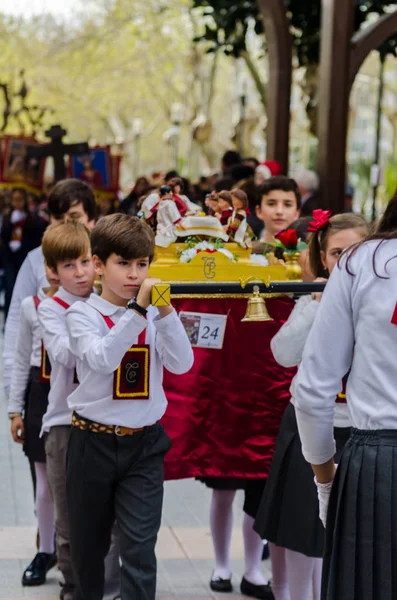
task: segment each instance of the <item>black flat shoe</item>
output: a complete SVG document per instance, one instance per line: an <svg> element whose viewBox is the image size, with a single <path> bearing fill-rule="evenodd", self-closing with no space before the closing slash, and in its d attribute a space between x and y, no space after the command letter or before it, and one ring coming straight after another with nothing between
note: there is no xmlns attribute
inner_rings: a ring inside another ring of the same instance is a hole
<svg viewBox="0 0 397 600"><path fill-rule="evenodd" d="M223 593L228 593L233 591L233 587L231 581L231 579L224 579L217 577L219 578L213 579L210 582L210 586L211 590L216 592Z"/></svg>
<svg viewBox="0 0 397 600"><path fill-rule="evenodd" d="M256 585L251 583L243 577L241 582L240 589L242 594L247 596L257 598L261 600L274 600L274 597L270 583L265 585Z"/></svg>
<svg viewBox="0 0 397 600"><path fill-rule="evenodd" d="M39 552L24 572L22 578L22 586L39 586L45 583L47 573L56 563L56 557L55 553L53 554L41 553Z"/></svg>

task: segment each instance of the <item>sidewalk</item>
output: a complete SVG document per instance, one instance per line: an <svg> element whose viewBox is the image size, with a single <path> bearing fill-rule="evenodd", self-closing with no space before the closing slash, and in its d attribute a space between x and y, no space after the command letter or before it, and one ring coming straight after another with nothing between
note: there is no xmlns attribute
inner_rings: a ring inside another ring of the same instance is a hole
<svg viewBox="0 0 397 600"><path fill-rule="evenodd" d="M239 593L239 585L243 571L243 547L241 530L243 497L240 491L235 502L235 528L233 534L232 546L234 594L215 595L210 592L208 584L213 566L213 553L208 524L209 514L210 491L201 483L191 480L166 483L162 526L157 547L158 565L158 600L170 600L176 598L187 600L206 600L217 598L224 600L234 600L243 598ZM35 588L23 588L20 583L22 572L34 555L36 530L33 506L33 493L27 460L19 447L11 439L4 398L0 397L0 600L18 600L27 599L56 600L59 596L59 572L52 570L49 574L46 585ZM270 577L268 560L263 564L265 574Z"/></svg>

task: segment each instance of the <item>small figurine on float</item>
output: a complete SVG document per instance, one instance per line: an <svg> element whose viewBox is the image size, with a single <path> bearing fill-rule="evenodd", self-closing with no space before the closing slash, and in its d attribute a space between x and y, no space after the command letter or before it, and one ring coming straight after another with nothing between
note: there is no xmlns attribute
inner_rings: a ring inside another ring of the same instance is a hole
<svg viewBox="0 0 397 600"><path fill-rule="evenodd" d="M201 212L201 207L191 201L187 196L183 194L184 190L184 184L182 178L176 177L169 181L169 185L172 191L172 197L182 217L188 214L192 215L197 214Z"/></svg>
<svg viewBox="0 0 397 600"><path fill-rule="evenodd" d="M244 191L235 188L230 192L232 200L233 212L228 221L226 229L226 232L229 236L230 240L240 244L243 247L249 247L252 241L255 237L253 232L247 221L248 203L248 197Z"/></svg>
<svg viewBox="0 0 397 600"><path fill-rule="evenodd" d="M160 194L157 190L150 193L144 200L141 206L140 210L145 220L150 226L155 233L157 229L157 211L159 206L160 198ZM159 189L165 188L170 186L163 186ZM168 191L171 191L170 187Z"/></svg>
<svg viewBox="0 0 397 600"><path fill-rule="evenodd" d="M205 201L205 205L207 209L207 216L217 216L219 212L218 200L218 196L216 192L212 190L212 192L206 195Z"/></svg>
<svg viewBox="0 0 397 600"><path fill-rule="evenodd" d="M222 191L217 194L218 206L218 213L220 221L223 226L227 226L230 218L233 214L233 205L232 196L229 191Z"/></svg>
<svg viewBox="0 0 397 600"><path fill-rule="evenodd" d="M159 203L152 208L156 211L157 221L157 228L155 242L157 246L166 247L175 242L177 238L176 226L178 225L180 229L184 229L182 222L182 215L177 203L175 201L171 186L165 185L160 187L159 192ZM186 210L182 213L186 215Z"/></svg>

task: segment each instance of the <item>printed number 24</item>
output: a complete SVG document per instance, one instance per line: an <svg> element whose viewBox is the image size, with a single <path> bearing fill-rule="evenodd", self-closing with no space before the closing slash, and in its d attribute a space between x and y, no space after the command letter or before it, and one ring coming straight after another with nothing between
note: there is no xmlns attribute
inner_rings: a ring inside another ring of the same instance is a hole
<svg viewBox="0 0 397 600"><path fill-rule="evenodd" d="M207 339L212 338L215 340L217 339L219 332L219 327L218 327L211 332L211 331L210 327L206 326L205 325L204 330L202 337L201 335L202 339L209 340Z"/></svg>

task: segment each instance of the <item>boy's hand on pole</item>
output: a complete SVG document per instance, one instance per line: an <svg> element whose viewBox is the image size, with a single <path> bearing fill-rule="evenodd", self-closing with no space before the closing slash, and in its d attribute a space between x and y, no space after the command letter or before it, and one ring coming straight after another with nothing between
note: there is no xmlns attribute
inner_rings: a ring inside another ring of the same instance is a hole
<svg viewBox="0 0 397 600"><path fill-rule="evenodd" d="M143 282L140 287L136 300L137 304L143 308L147 309L151 302L152 289L154 285L161 283L161 280L156 278L148 277Z"/></svg>

